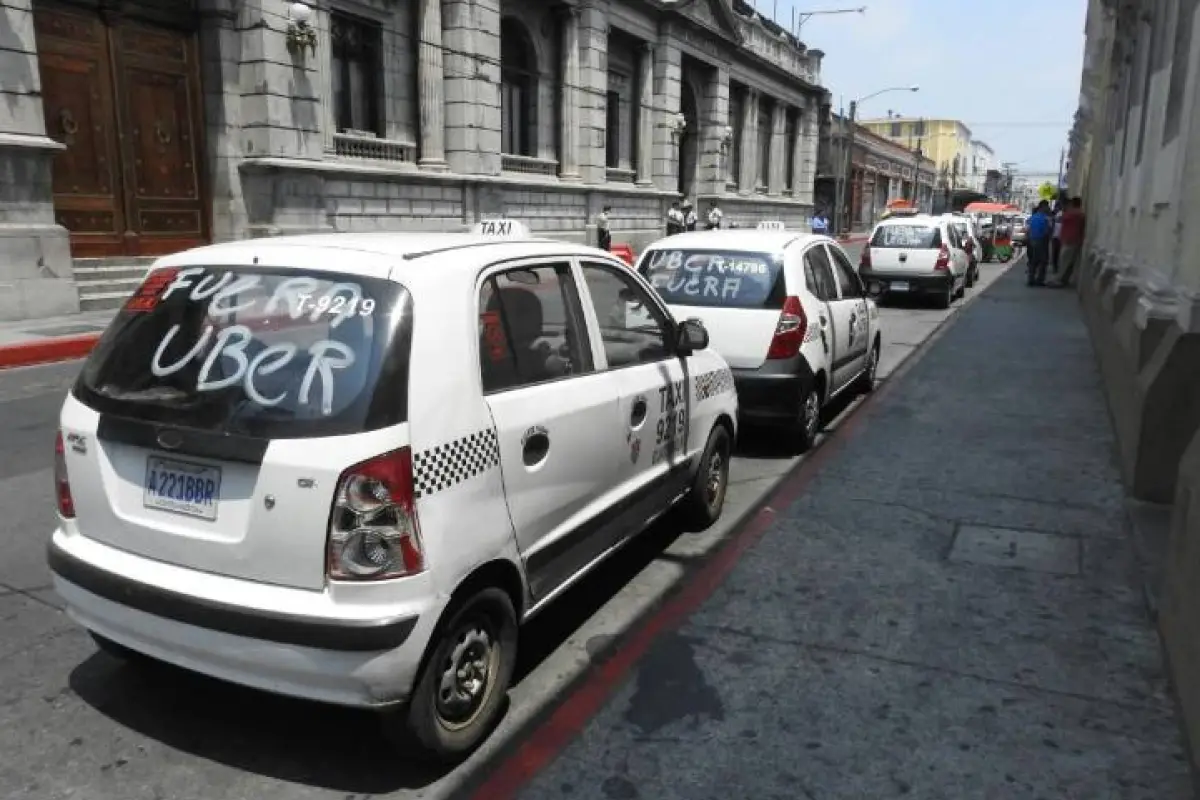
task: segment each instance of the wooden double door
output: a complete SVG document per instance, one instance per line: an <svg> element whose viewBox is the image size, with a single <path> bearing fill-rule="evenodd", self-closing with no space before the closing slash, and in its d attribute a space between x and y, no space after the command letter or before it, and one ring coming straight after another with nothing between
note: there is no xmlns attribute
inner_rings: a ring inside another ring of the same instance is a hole
<svg viewBox="0 0 1200 800"><path fill-rule="evenodd" d="M53 194L57 222L69 230L74 257L159 255L204 243L209 239L209 208L205 191L199 74L195 30L172 28L118 10L42 2L33 3L47 136L65 145L53 163ZM172 0L159 0L160 6L173 6Z"/></svg>

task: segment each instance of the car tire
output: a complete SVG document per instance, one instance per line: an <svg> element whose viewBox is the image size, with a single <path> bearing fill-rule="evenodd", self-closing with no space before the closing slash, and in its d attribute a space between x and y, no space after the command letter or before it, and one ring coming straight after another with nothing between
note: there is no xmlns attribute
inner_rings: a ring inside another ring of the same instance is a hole
<svg viewBox="0 0 1200 800"><path fill-rule="evenodd" d="M817 385L808 388L800 403L799 418L788 427L787 436L788 442L792 451L798 454L807 453L813 446L821 427L822 395Z"/></svg>
<svg viewBox="0 0 1200 800"><path fill-rule="evenodd" d="M679 509L683 522L693 531L705 530L717 521L721 515L728 487L729 466L733 442L727 429L722 425L717 425L711 431L691 488L679 505Z"/></svg>
<svg viewBox="0 0 1200 800"><path fill-rule="evenodd" d="M956 294L953 282L952 281L943 294L939 295L937 299L937 307L943 309L949 309L955 298Z"/></svg>
<svg viewBox="0 0 1200 800"><path fill-rule="evenodd" d="M858 393L863 394L870 394L874 390L880 355L880 344L877 342L873 344L868 356L868 362L866 368L857 380L855 388Z"/></svg>
<svg viewBox="0 0 1200 800"><path fill-rule="evenodd" d="M977 279L977 272L978 266L970 268L966 277L965 288L973 288Z"/></svg>
<svg viewBox="0 0 1200 800"><path fill-rule="evenodd" d="M454 764L468 756L492 730L502 712L516 662L518 635L518 622L512 601L505 591L492 587L481 591L453 607L436 631L407 707L384 717L385 731L404 756L439 764ZM469 668L470 685L464 686L464 669Z"/></svg>

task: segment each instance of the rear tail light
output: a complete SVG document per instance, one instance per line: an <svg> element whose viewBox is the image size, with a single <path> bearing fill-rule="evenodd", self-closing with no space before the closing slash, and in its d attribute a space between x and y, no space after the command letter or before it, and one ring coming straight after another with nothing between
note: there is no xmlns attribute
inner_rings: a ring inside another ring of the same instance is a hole
<svg viewBox="0 0 1200 800"><path fill-rule="evenodd" d="M339 478L328 533L327 569L329 578L339 580L381 580L419 573L426 569L425 559L415 507L411 450L406 447L376 457L345 470Z"/></svg>
<svg viewBox="0 0 1200 800"><path fill-rule="evenodd" d="M862 249L860 260L860 269L869 268L872 266L870 247L867 246Z"/></svg>
<svg viewBox="0 0 1200 800"><path fill-rule="evenodd" d="M54 473L55 489L58 512L63 518L70 519L75 517L75 510L66 465L64 442L61 430L57 432L54 449Z"/></svg>
<svg viewBox="0 0 1200 800"><path fill-rule="evenodd" d="M768 359L786 359L795 357L798 353L806 335L808 323L803 307L799 298L794 296L788 296L785 301L767 356Z"/></svg>
<svg viewBox="0 0 1200 800"><path fill-rule="evenodd" d="M950 253L948 247L945 245L941 245L937 259L934 266L934 270L945 271L949 270L950 260Z"/></svg>

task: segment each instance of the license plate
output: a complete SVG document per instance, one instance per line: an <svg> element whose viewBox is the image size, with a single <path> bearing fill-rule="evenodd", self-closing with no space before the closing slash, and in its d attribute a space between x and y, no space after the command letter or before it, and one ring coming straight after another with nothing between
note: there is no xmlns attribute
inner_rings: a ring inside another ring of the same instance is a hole
<svg viewBox="0 0 1200 800"><path fill-rule="evenodd" d="M908 291L910 285L906 282L892 282L890 285L890 289L893 291Z"/></svg>
<svg viewBox="0 0 1200 800"><path fill-rule="evenodd" d="M145 507L181 514L212 521L216 519L220 494L221 468L156 457L148 457L143 502Z"/></svg>

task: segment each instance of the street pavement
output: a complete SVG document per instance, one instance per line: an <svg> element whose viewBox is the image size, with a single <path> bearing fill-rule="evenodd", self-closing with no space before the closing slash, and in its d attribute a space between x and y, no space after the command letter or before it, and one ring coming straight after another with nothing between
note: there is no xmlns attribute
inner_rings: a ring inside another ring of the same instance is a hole
<svg viewBox="0 0 1200 800"><path fill-rule="evenodd" d="M533 720L556 707L571 685L607 654L636 620L658 604L701 558L712 551L798 462L775 449L769 436L748 435L733 465L725 514L719 524L701 534L683 534L661 524L579 585L523 632L518 679L505 720L478 755L447 774L421 770L393 756L379 737L371 715L264 695L166 667L146 670L125 666L97 652L86 635L60 612L44 563L44 544L53 519L52 444L59 405L79 366L74 362L0 372L0 430L4 435L4 457L0 466L0 658L0 788L0 797L182 800L255 798L444 798L522 738ZM962 304L946 311L917 307L883 309L884 345L880 376L885 377ZM745 625L785 613L774 597L760 610L741 604ZM863 609L865 598L841 594L847 605L825 612L851 615ZM984 264L982 285L967 296L970 302L1004 270ZM870 482L883 481L880 471L896 458L889 452L866 475ZM974 354L978 371L991 363L989 343ZM829 426L833 441L858 400ZM903 605L906 586L895 585L891 603ZM987 405L989 399L971 394L964 406ZM787 730L760 724L764 737ZM938 447L956 442L952 433Z"/></svg>
<svg viewBox="0 0 1200 800"><path fill-rule="evenodd" d="M566 701L552 739L536 731L527 750L506 762L478 798L510 796L496 789L548 762L516 796L529 800L569 797L585 800L748 798L1046 798L1178 800L1195 796L1157 642L1139 590L1110 423L1088 337L1073 292L1026 288L1020 269L1009 272L941 336L906 373L867 406L789 503L783 505L710 595L699 598L677 626L664 625L622 680L602 666L584 689ZM605 689L613 691L598 714L571 712Z"/></svg>

